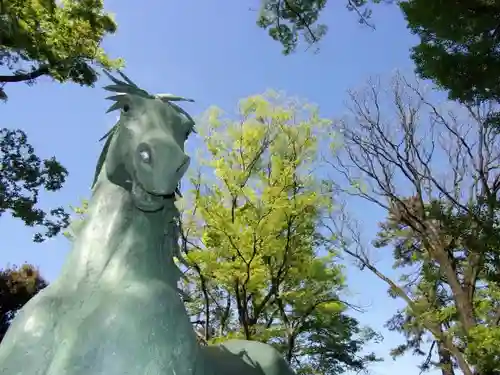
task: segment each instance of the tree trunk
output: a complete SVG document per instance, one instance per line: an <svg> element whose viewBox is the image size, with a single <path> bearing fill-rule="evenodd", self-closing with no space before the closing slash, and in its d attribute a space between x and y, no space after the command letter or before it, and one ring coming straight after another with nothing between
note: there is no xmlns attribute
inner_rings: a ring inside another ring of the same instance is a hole
<svg viewBox="0 0 500 375"><path fill-rule="evenodd" d="M455 375L452 362L450 353L443 347L442 343L439 342L437 343L438 347L438 351L439 361L441 368L442 375Z"/></svg>

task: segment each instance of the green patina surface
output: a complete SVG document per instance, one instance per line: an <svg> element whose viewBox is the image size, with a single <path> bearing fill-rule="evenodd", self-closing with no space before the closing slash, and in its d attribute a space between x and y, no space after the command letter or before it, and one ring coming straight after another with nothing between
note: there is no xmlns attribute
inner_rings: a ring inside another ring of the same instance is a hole
<svg viewBox="0 0 500 375"><path fill-rule="evenodd" d="M194 128L194 120L174 102L188 100L170 95L150 95L120 73L122 81L109 75L114 84L105 88L115 93L110 111L121 110L119 121L105 137L106 141L98 162L87 217L79 228L72 250L58 278L22 308L14 320L0 347L0 375L194 375L209 374L232 375L286 375L294 373L277 351L267 344L242 340L229 340L219 346L200 346L177 288L180 272L173 261L173 257L180 257L178 245L178 211L174 204L178 184L188 168L190 159L184 152L184 143Z"/></svg>

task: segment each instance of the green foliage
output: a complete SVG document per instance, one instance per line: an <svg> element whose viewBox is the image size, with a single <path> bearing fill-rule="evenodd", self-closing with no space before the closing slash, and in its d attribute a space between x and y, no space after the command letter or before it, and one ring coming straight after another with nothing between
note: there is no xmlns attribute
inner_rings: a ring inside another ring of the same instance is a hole
<svg viewBox="0 0 500 375"><path fill-rule="evenodd" d="M123 63L119 60L113 60L108 57L100 46L104 36L116 32L116 25L111 16L103 11L103 0L63 0L60 5L54 0L10 0L1 4L0 15L0 65L14 73L10 76L0 76L0 83L23 82L31 83L37 78L43 75L47 75L60 82L70 81L83 85L92 85L97 79L96 64L105 68L116 68ZM2 97L6 100L6 95L2 88Z"/></svg>
<svg viewBox="0 0 500 375"><path fill-rule="evenodd" d="M470 330L467 339L467 346L466 353L471 362L485 373L497 370L500 362L500 347L498 344L500 340L500 285L493 283L488 283L486 288L479 288L475 296L474 307L474 311L477 317L478 325Z"/></svg>
<svg viewBox="0 0 500 375"><path fill-rule="evenodd" d="M474 257L481 254L493 260L498 257L498 235L488 227L493 224L484 217L479 228L474 213L480 213L483 209L471 206L469 212L463 212L453 204L436 200L425 205L419 216L419 220L432 227L437 235L450 241L447 250L448 261L444 261L439 254L439 250L431 247L429 234L417 231L406 214L392 212L387 221L381 225L379 240L374 243L378 247L393 245L394 251L395 267L404 270L401 280L407 294L411 296L414 305L397 313L388 323L388 329L404 333L407 342L394 349L392 353L395 358L410 350L415 354L429 357L428 353L421 350L428 336L429 330L442 333L453 338L454 343L470 364L487 373L496 368L500 355L498 348L499 331L498 327L500 302L497 284L487 281L484 271L488 266L488 261ZM453 283L453 278L446 270L447 262L451 262L456 279L462 280L459 290ZM475 283L475 292L470 292L469 299L462 300L459 292L466 289L470 283ZM402 200L406 211L418 205L415 198ZM421 366L423 370L430 369L431 362L427 358ZM442 346L439 335L433 333L438 346ZM476 278L470 278L473 272L480 272ZM448 357L447 362L454 366L454 360ZM469 322L464 316L473 315ZM442 367L443 358L441 354L441 362L436 365Z"/></svg>
<svg viewBox="0 0 500 375"><path fill-rule="evenodd" d="M90 87L99 78L95 67L116 68L122 65L122 61L110 59L100 46L104 36L116 32L116 25L111 16L103 11L103 0L11 0L0 2L0 67L11 72L11 75L0 75L0 100L8 100L4 88L7 83L25 82L32 85L39 76L48 76L59 82L70 81ZM9 211L29 226L41 225L46 228L45 233L36 233L34 240L41 243L46 237L55 236L68 225L68 214L61 208L54 209L47 213L37 207L40 188L49 191L59 190L65 181L68 171L54 158L43 160L35 154L23 131L2 129L0 136L2 171L0 182L0 214Z"/></svg>
<svg viewBox="0 0 500 375"><path fill-rule="evenodd" d="M346 307L339 297L344 285L343 269L336 261L335 250L323 241L319 232L321 215L331 211L334 203L331 194L323 194L311 172L317 160L318 137L331 123L319 116L317 108L270 92L263 96L253 96L241 101L237 120L223 116L221 110L213 108L206 115L206 127L200 129L210 156L202 160L202 172L192 179L193 189L183 212L184 251L191 267L185 274L189 277L183 288L194 300L187 306L194 321L200 323L205 341L212 342L238 337L273 343L298 370L304 372L311 368L327 373L341 369L363 370L368 363L376 359L373 355L364 357L359 354L366 342L374 339L373 335L364 336L357 320L345 316Z"/></svg>
<svg viewBox="0 0 500 375"><path fill-rule="evenodd" d="M0 176L0 214L10 212L12 216L21 219L28 226L45 226L45 233L36 233L34 240L40 243L44 238L56 236L61 229L68 225L68 214L61 208L53 209L48 213L37 207L40 188L49 191L56 191L61 188L68 174L67 170L54 158L42 160L35 154L35 150L28 142L26 134L22 130L13 131L4 128L0 130L0 164L2 172Z"/></svg>
<svg viewBox="0 0 500 375"><path fill-rule="evenodd" d="M283 54L287 55L294 52L301 38L309 45L319 42L328 31L327 25L318 23L321 13L327 5L327 0L262 0L257 25L262 28L267 30L271 38L281 43L283 47ZM353 11L359 16L359 22L367 24L371 14L370 9L366 8L368 0L348 0L346 6L348 10ZM379 3L381 0L374 0L373 3Z"/></svg>
<svg viewBox="0 0 500 375"><path fill-rule="evenodd" d="M457 243L448 249L448 255L456 273L462 280L464 290L470 282L471 272L479 272L477 279L472 279L475 284L475 291L470 295L471 301L463 302L457 298L457 292L450 284L450 279L442 268L446 266L436 253L425 248L425 243L430 240L424 235L415 233L414 229L391 216L382 226L376 246L381 247L391 244L394 248L395 267L413 271L403 273L401 281L406 285L407 293L412 296L414 306L398 312L388 323L388 329L404 333L407 342L391 352L395 358L410 350L415 354L429 356L421 348L428 337L428 328L430 323L454 339L455 343L464 354L468 362L486 373L495 369L500 358L500 352L498 348L500 313L500 296L498 283L491 281L492 273L483 272L490 267L495 267L498 276L498 239L497 230L492 231L490 225L497 227L497 223L489 223L487 217L482 218L482 228L473 229L478 223L472 215L475 211L478 215L483 211L478 204L468 213L459 213L455 206L436 200L426 205L424 209L426 221L433 221L433 225L441 236L453 239ZM487 257L475 266L481 269L472 269L471 261L478 252ZM474 318L472 325L468 327L462 316L470 310ZM430 362L427 358L422 365L423 371L430 368ZM438 347L443 344L437 341ZM498 207L498 201L493 205Z"/></svg>
<svg viewBox="0 0 500 375"><path fill-rule="evenodd" d="M412 57L417 66L417 71L423 78L430 79L449 92L452 99L459 99L463 101L493 99L498 100L500 96L500 2L496 0L473 0L466 2L459 2L451 0L408 0L400 4L408 22L409 29L420 37L420 44L413 48Z"/></svg>
<svg viewBox="0 0 500 375"><path fill-rule="evenodd" d="M363 355L360 354L366 343L374 341L378 342L382 339L381 336L369 328L363 328L356 319L343 314L330 314L318 313L303 326L304 334L300 341L300 350L298 354L303 357L303 364L299 369L301 374L339 374L351 371L364 371L371 362L379 362L382 360L371 353ZM309 358L313 358L313 361L308 361Z"/></svg>
<svg viewBox="0 0 500 375"><path fill-rule="evenodd" d="M41 290L47 286L47 282L41 277L38 270L32 265L25 264L20 267L15 266L0 270L0 342L1 342L11 322L17 311L23 307L29 300Z"/></svg>

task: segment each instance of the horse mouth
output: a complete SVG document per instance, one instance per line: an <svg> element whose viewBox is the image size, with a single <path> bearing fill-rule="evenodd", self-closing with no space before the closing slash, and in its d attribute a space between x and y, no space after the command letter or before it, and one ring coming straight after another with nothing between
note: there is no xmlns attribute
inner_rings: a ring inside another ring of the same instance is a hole
<svg viewBox="0 0 500 375"><path fill-rule="evenodd" d="M142 211L147 212L153 212L161 210L165 206L165 202L169 199L175 198L175 192L168 194L158 194L152 193L148 191L136 180L132 183L132 198L137 208Z"/></svg>

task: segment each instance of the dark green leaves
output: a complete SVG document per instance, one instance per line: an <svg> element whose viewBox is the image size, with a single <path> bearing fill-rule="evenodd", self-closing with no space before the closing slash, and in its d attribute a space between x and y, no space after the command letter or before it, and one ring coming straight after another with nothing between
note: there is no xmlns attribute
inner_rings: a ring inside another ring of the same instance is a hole
<svg viewBox="0 0 500 375"><path fill-rule="evenodd" d="M328 0L262 0L257 25L262 28L267 30L271 38L281 43L283 47L283 54L288 55L296 50L296 48L302 39L310 46L319 42L326 34L328 30L327 25L318 22L322 12L327 5ZM374 27L368 23L371 16L371 9L367 8L368 0L347 0L345 5L348 10L356 13L361 24L365 24ZM372 3L380 3L382 0L372 0ZM392 0L388 0L385 2L392 2Z"/></svg>
<svg viewBox="0 0 500 375"><path fill-rule="evenodd" d="M323 37L327 30L326 25L315 25L319 17L320 13L326 6L328 0L263 0L257 22L258 26L267 30L270 36L275 40L280 42L283 46L283 52L286 56L295 50L301 36L314 43L318 41Z"/></svg>
<svg viewBox="0 0 500 375"><path fill-rule="evenodd" d="M42 278L36 268L27 264L20 267L10 267L0 271L0 343L3 338L11 322L17 311L25 305L34 295L47 286L47 282Z"/></svg>
<svg viewBox="0 0 500 375"><path fill-rule="evenodd" d="M37 207L40 188L49 191L55 191L60 189L65 181L68 174L67 170L54 158L42 160L36 155L33 147L28 143L26 134L20 130L10 130L5 128L0 130L0 214L9 211L13 217L21 218L27 226L42 226L46 228L45 234L36 234L35 241L40 242L46 237L51 237L59 233L61 229L68 225L68 216L61 207L48 213Z"/></svg>
<svg viewBox="0 0 500 375"><path fill-rule="evenodd" d="M413 48L412 57L417 67L417 72L424 78L432 80L441 87L449 91L450 98L465 101L500 99L500 0L474 0L466 2L459 2L451 0L411 0L401 3L401 7L408 22L408 26L411 31L420 37L420 44Z"/></svg>

